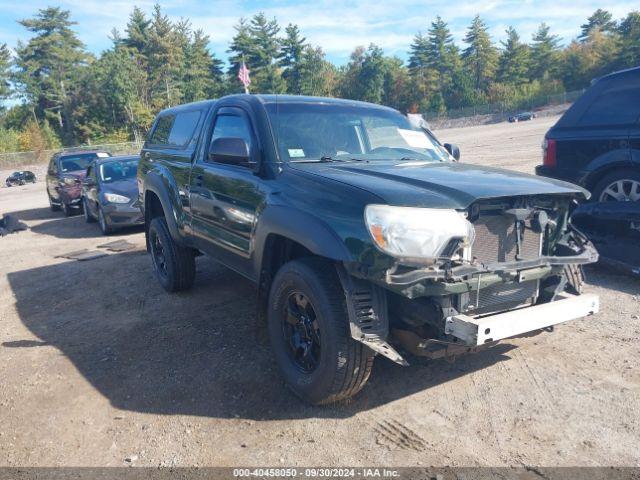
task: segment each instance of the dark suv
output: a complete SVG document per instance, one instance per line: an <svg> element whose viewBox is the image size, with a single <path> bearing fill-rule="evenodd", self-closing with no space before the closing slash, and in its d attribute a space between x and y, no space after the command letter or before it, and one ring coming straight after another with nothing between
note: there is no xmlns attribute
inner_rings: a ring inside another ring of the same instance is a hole
<svg viewBox="0 0 640 480"><path fill-rule="evenodd" d="M610 74L594 81L591 87L585 92L547 133L543 144L543 164L536 168L536 174L573 182L591 191L593 201L640 201L640 67Z"/></svg>
<svg viewBox="0 0 640 480"><path fill-rule="evenodd" d="M47 170L46 183L47 193L51 210L56 211L62 208L67 216L71 215L76 212L80 212L82 208L82 180L85 176L88 166L94 159L110 157L110 153L99 151L68 151L57 153L51 157Z"/></svg>
<svg viewBox="0 0 640 480"><path fill-rule="evenodd" d="M572 184L504 170L455 163L452 145L443 146L427 131L393 109L365 103L325 98L259 95L237 95L165 110L158 115L142 151L138 172L138 187L145 218L147 247L159 282L167 291L187 290L194 282L197 252L203 252L257 283L258 320L265 320L274 355L287 384L299 396L312 403L334 402L358 393L368 379L376 353L405 366L410 355L447 358L493 346L497 341L597 312L598 296L580 293L582 264L597 260L595 249L567 222L570 209L588 193Z"/></svg>

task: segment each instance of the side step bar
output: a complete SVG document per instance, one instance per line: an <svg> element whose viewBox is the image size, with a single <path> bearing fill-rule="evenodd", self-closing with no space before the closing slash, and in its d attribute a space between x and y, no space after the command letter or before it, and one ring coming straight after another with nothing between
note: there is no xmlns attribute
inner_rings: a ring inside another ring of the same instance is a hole
<svg viewBox="0 0 640 480"><path fill-rule="evenodd" d="M571 320L595 314L599 311L599 296L592 294L573 295L563 294L558 300L543 304L486 316L474 317L461 314L446 318L445 332L458 338L470 346L478 346L559 324Z"/></svg>

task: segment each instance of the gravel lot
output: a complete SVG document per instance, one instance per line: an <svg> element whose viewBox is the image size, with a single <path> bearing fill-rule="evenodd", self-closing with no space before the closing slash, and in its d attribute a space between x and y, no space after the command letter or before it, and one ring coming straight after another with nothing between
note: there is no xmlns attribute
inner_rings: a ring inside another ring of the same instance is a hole
<svg viewBox="0 0 640 480"><path fill-rule="evenodd" d="M193 292L168 296L155 281L140 229L110 236L110 240L127 239L137 246L132 250L85 262L54 258L63 253L96 246L106 241L95 224L85 224L82 217L67 218L49 211L42 181L26 187L0 188L0 213L15 213L31 230L0 239L0 464L11 466L118 466L122 465L303 466L385 465L393 466L614 465L640 466L640 281L595 267L590 269L588 291L601 295L601 314L560 326L554 333L509 341L489 351L459 359L455 364L439 361L402 368L378 356L371 380L358 397L346 404L316 409L302 404L284 388L268 349L254 334L254 286L205 257L198 258L198 275ZM530 172L539 159L541 139L554 117L524 122L439 131L440 139L460 144L463 161L504 167Z"/></svg>

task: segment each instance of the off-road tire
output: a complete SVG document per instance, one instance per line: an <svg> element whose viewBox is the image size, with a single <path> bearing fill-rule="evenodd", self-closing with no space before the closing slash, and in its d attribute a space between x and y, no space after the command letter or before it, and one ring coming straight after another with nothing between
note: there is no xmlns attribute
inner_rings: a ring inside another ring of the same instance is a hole
<svg viewBox="0 0 640 480"><path fill-rule="evenodd" d="M269 295L267 320L270 340L276 361L288 386L297 396L312 404L327 404L337 402L351 397L361 390L370 376L374 359L374 352L351 337L345 295L334 267L331 263L317 257L310 257L289 262L282 266L275 276ZM292 292L301 292L309 299L316 314L320 335L320 359L315 370L308 373L301 371L290 356L283 331L284 310L285 304Z"/></svg>
<svg viewBox="0 0 640 480"><path fill-rule="evenodd" d="M151 220L148 233L149 237L149 242L154 270L159 281L163 288L169 292L174 292L189 290L193 285L195 277L195 252L192 248L185 247L176 243L171 236L166 221L164 217L156 217ZM164 258L166 269L163 270L159 265L154 248L154 242L158 239L163 248Z"/></svg>

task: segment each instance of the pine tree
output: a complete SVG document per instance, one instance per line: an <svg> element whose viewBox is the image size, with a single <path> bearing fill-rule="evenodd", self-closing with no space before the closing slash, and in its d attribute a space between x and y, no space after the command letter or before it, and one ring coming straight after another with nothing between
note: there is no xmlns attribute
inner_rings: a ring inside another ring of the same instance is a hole
<svg viewBox="0 0 640 480"><path fill-rule="evenodd" d="M516 30L511 26L506 30L507 36L506 41L501 42L503 46L499 61L497 75L497 80L501 82L516 85L524 83L528 81L529 58L529 47L520 41L520 38Z"/></svg>
<svg viewBox="0 0 640 480"><path fill-rule="evenodd" d="M419 70L427 68L428 64L428 58L429 42L428 38L423 35L421 31L413 37L413 42L410 46L408 65L409 69L414 73L418 72Z"/></svg>
<svg viewBox="0 0 640 480"><path fill-rule="evenodd" d="M301 69L303 56L306 46L306 38L302 37L297 25L289 24L285 30L286 36L281 43L281 50L278 57L280 66L284 69L282 75L286 82L287 86L287 92L293 94L300 94L302 89L301 81Z"/></svg>
<svg viewBox="0 0 640 480"><path fill-rule="evenodd" d="M298 71L299 72L300 92L288 92L291 93L298 93L302 95L325 96L333 96L336 85L336 73L335 68L331 63L326 60L324 53L320 47L315 48L308 45L303 50Z"/></svg>
<svg viewBox="0 0 640 480"><path fill-rule="evenodd" d="M47 117L55 119L65 141L70 144L74 139L74 128L71 108L72 100L70 92L80 75L81 70L90 58L84 50L84 46L71 28L76 23L70 20L70 12L56 7L41 8L33 18L18 22L35 35L25 44L19 41L16 50L16 73L14 79L18 85L20 92L34 107L39 118L43 119Z"/></svg>
<svg viewBox="0 0 640 480"><path fill-rule="evenodd" d="M415 99L417 103L424 103L432 87L433 81L433 76L429 70L429 60L428 56L429 44L428 38L420 32L414 36L413 42L410 46L408 66L417 95Z"/></svg>
<svg viewBox="0 0 640 480"><path fill-rule="evenodd" d="M463 52L462 57L466 67L471 74L474 80L474 88L481 90L485 90L494 75L498 58L498 54L496 49L492 44L490 36L486 25L482 20L479 15L476 15L467 31L464 41L468 46Z"/></svg>
<svg viewBox="0 0 640 480"><path fill-rule="evenodd" d="M189 40L185 48L185 56L184 75L182 80L185 102L197 101L216 96L221 91L222 81L221 61L217 59L210 53L208 48L209 38L202 30L197 30Z"/></svg>
<svg viewBox="0 0 640 480"><path fill-rule="evenodd" d="M10 73L11 55L9 50L6 44L0 44L0 112L3 108L1 104L2 101L7 99L11 93L9 79L10 81Z"/></svg>
<svg viewBox="0 0 640 480"><path fill-rule="evenodd" d="M252 43L252 47L247 61L253 73L252 86L256 92L263 93L284 93L286 90L286 84L282 77L280 69L277 64L278 55L280 51L280 40L278 36L280 29L276 19L268 20L263 13L257 13L251 20L249 26L249 33Z"/></svg>
<svg viewBox="0 0 640 480"><path fill-rule="evenodd" d="M456 69L460 68L459 52L453 41L453 37L445 21L438 15L428 31L427 53L427 66L435 72L438 92L443 99L448 93L451 87L453 75Z"/></svg>
<svg viewBox="0 0 640 480"><path fill-rule="evenodd" d="M246 62L251 56L253 47L251 35L248 23L245 18L240 18L239 22L234 27L236 33L232 39L229 47L227 51L230 54L229 59L230 66L229 75L235 79L242 62Z"/></svg>
<svg viewBox="0 0 640 480"><path fill-rule="evenodd" d="M616 67L624 68L640 65L640 12L636 11L629 13L621 22L619 26L618 31L620 38L620 44L619 63Z"/></svg>
<svg viewBox="0 0 640 480"><path fill-rule="evenodd" d="M578 37L581 42L586 42L593 31L597 30L603 33L610 33L616 31L617 25L613 18L611 13L605 10L599 8L588 18L586 23L581 26L581 35Z"/></svg>
<svg viewBox="0 0 640 480"><path fill-rule="evenodd" d="M183 39L167 16L162 13L160 6L156 4L149 29L147 50L148 72L150 82L152 101L156 106L162 108L178 104L181 100L180 77L181 69L184 60Z"/></svg>
<svg viewBox="0 0 640 480"><path fill-rule="evenodd" d="M151 24L151 20L147 19L143 11L136 6L130 15L125 32L127 36L123 41L124 45L130 49L131 49L135 56L140 59L146 58L146 54L149 46L149 29Z"/></svg>
<svg viewBox="0 0 640 480"><path fill-rule="evenodd" d="M559 53L559 36L550 34L550 27L543 22L533 36L533 42L531 48L530 77L534 79L556 78L558 73L560 56Z"/></svg>

